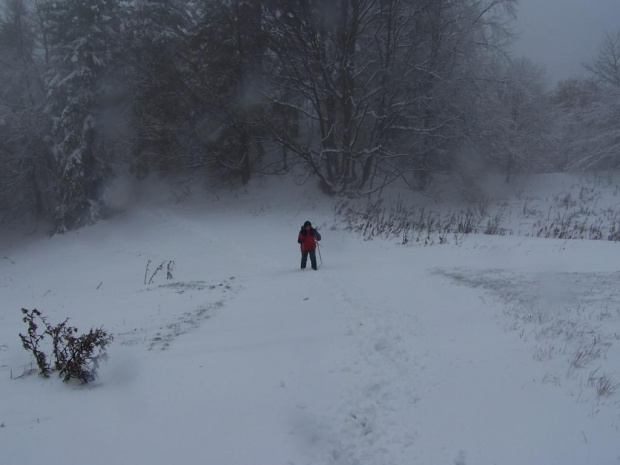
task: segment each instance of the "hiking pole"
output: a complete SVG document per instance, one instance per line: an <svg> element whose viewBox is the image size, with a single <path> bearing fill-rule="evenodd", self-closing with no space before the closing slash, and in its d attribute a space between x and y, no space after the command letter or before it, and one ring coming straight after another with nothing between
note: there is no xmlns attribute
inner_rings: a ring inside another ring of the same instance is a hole
<svg viewBox="0 0 620 465"><path fill-rule="evenodd" d="M319 254L319 255L321 266L323 265L322 259L321 252L320 250L321 246L318 241L316 243ZM320 233L317 226L316 230L319 235L320 235Z"/></svg>

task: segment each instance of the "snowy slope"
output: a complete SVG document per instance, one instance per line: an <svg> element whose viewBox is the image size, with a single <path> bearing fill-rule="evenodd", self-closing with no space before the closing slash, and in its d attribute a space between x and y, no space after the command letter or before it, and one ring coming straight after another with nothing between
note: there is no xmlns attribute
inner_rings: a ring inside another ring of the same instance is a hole
<svg viewBox="0 0 620 465"><path fill-rule="evenodd" d="M102 223L61 237L5 240L0 249L0 352L0 462L10 464L60 463L127 464L211 463L216 464L620 464L620 370L620 277L616 242L574 241L517 237L468 236L462 244L401 246L396 240L365 241L334 223L333 204L307 186L293 188L283 181L281 186L253 186L233 197L196 195L177 205L153 197ZM55 323L67 317L82 331L102 325L116 336L107 361L94 385L63 384L58 378L18 377L32 364L17 335L25 330L19 308L39 308ZM323 227L322 265L318 271L300 271L296 234L305 219ZM160 270L149 284L144 284L147 260L152 274L157 264L174 259L173 280ZM602 395L596 392L602 379L617 387ZM545 196L527 191L542 202Z"/></svg>

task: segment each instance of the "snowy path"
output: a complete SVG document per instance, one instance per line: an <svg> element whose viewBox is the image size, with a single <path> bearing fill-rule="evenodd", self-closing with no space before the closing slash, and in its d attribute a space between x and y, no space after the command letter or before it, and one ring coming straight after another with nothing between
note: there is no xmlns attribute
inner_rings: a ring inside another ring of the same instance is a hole
<svg viewBox="0 0 620 465"><path fill-rule="evenodd" d="M118 335L108 365L102 370L100 382L92 389L67 387L55 379L1 380L3 392L10 390L13 399L0 401L0 449L16 463L38 463L48 457L59 457L70 448L93 464L149 463L280 464L422 464L547 464L620 463L616 428L607 415L592 415L592 403L580 403L563 388L540 381L551 368L532 360L532 347L503 327L503 306L481 288L462 285L447 275L468 268L484 271L510 267L526 273L527 255L539 245L505 244L501 256L486 238L482 248L473 243L460 247L404 247L382 242L363 242L345 232L324 230L323 267L317 272L299 270L295 239L298 221L270 212L252 216L177 214L144 213L124 230L105 225L81 232L79 244L60 237L54 249L40 244L10 253L16 264L3 270L1 285L15 279L7 306L28 305L56 309L55 317L72 308L88 308L78 319L105 325ZM3 375L28 359L13 338L21 329L12 314L4 313L0 357ZM174 259L177 267L173 284L161 279L149 287L140 282L146 258ZM37 263L62 263L64 280ZM78 246L83 256L75 264L63 257ZM84 274L84 263L98 264ZM96 295L93 290L99 281L105 283ZM553 256L544 259L553 269Z"/></svg>

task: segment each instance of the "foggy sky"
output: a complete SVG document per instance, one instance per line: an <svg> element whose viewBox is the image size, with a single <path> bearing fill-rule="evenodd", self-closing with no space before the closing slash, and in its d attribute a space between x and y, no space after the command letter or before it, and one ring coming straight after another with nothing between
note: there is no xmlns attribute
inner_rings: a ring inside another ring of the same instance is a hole
<svg viewBox="0 0 620 465"><path fill-rule="evenodd" d="M581 64L594 58L605 33L611 33L620 29L620 0L519 0L516 30L520 35L513 48L516 55L522 55L532 59L536 63L545 66L548 76L553 83L559 80L586 74Z"/></svg>

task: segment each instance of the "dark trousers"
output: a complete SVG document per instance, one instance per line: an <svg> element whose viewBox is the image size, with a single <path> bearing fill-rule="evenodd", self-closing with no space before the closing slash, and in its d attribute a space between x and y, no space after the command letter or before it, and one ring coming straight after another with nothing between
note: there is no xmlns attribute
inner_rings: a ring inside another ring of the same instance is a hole
<svg viewBox="0 0 620 465"><path fill-rule="evenodd" d="M316 253L315 249L314 249L306 251L302 251L301 266L302 269L305 269L307 261L308 255L310 255L311 265L314 270L318 269L317 268Z"/></svg>

